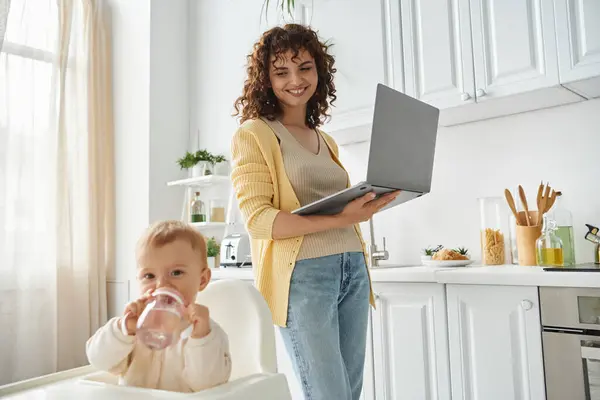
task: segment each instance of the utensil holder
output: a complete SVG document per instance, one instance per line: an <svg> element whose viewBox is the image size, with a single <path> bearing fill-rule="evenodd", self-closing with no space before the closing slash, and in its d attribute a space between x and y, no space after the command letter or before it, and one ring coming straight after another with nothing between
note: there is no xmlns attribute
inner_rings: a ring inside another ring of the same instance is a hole
<svg viewBox="0 0 600 400"><path fill-rule="evenodd" d="M541 236L542 230L542 225L526 226L517 225L516 228L517 250L518 254L518 263L522 266L533 266L537 265L536 252L536 240ZM529 213L532 220L536 222L538 213L537 211L530 211ZM518 218L522 221L526 220L525 212L521 211Z"/></svg>

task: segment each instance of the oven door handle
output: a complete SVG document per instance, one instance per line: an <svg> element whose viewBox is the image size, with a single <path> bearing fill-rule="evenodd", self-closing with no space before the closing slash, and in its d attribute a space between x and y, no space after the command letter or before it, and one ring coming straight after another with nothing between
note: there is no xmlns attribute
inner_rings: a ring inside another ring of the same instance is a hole
<svg viewBox="0 0 600 400"><path fill-rule="evenodd" d="M598 361L600 361L600 348L598 347L594 347L582 346L581 349L581 354L582 358L589 360Z"/></svg>

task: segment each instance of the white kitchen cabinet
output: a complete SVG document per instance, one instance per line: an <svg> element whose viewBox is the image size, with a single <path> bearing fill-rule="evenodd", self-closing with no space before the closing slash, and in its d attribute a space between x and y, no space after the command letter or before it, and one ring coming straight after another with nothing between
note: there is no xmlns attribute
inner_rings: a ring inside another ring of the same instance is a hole
<svg viewBox="0 0 600 400"><path fill-rule="evenodd" d="M442 400L451 398L445 295L444 285L429 283L374 283L374 290L376 294L377 308L373 313L373 336L375 391L377 400L384 400L388 399L401 400L407 399Z"/></svg>
<svg viewBox="0 0 600 400"><path fill-rule="evenodd" d="M600 97L600 0L554 0L559 61L560 81L567 87L588 98Z"/></svg>
<svg viewBox="0 0 600 400"><path fill-rule="evenodd" d="M406 93L431 104L441 109L440 125L451 125L490 118L580 101L582 97L560 86L553 4L553 0L401 0L402 29L404 72L406 80Z"/></svg>
<svg viewBox="0 0 600 400"><path fill-rule="evenodd" d="M331 44L330 51L334 55L336 68L335 81L337 99L331 110L332 120L324 126L324 130L333 135L340 144L366 140L370 133L369 129L359 131L356 137L349 131L338 137L335 132L347 129L371 124L377 84L384 83L403 91L403 80L401 55L399 2L392 0L375 1L355 0L302 0L296 2L297 6L296 20L316 30L320 38Z"/></svg>
<svg viewBox="0 0 600 400"><path fill-rule="evenodd" d="M478 102L554 86L559 85L553 3L551 0L475 0L470 2L461 0L461 3L470 3L476 94Z"/></svg>
<svg viewBox="0 0 600 400"><path fill-rule="evenodd" d="M537 287L474 285L447 285L448 326L453 399L518 400L542 400L546 399L543 365L540 316Z"/></svg>
<svg viewBox="0 0 600 400"><path fill-rule="evenodd" d="M475 90L469 9L468 2L452 0L401 0L402 19L401 23L404 58L404 68L406 93L441 109L454 107L475 101Z"/></svg>

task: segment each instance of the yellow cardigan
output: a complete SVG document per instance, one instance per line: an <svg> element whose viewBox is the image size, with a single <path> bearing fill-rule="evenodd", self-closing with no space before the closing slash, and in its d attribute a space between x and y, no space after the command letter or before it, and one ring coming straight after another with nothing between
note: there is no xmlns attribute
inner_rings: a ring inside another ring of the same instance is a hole
<svg viewBox="0 0 600 400"><path fill-rule="evenodd" d="M244 122L234 134L231 147L232 155L232 171L231 176L238 203L251 239L252 259L256 285L266 301L271 311L274 324L286 327L290 281L303 236L274 240L272 234L274 219L281 210L290 212L299 207L300 203L286 174L282 155L278 141L273 131L264 121L258 119ZM343 167L338 158L338 148L332 137L320 131L336 163ZM365 244L358 223L355 229L361 241L366 260L368 260ZM371 286L370 304L375 305L373 293ZM369 272L369 284L371 279Z"/></svg>

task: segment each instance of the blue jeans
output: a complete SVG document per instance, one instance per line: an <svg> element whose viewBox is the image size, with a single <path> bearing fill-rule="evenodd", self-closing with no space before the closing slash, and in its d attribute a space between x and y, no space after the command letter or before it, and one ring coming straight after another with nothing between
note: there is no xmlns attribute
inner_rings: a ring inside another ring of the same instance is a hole
<svg viewBox="0 0 600 400"><path fill-rule="evenodd" d="M289 299L287 327L280 328L283 340L304 393L305 400L358 400L362 390L368 319L370 288L363 252L352 252L311 259L301 260L296 263L291 280Z"/></svg>

